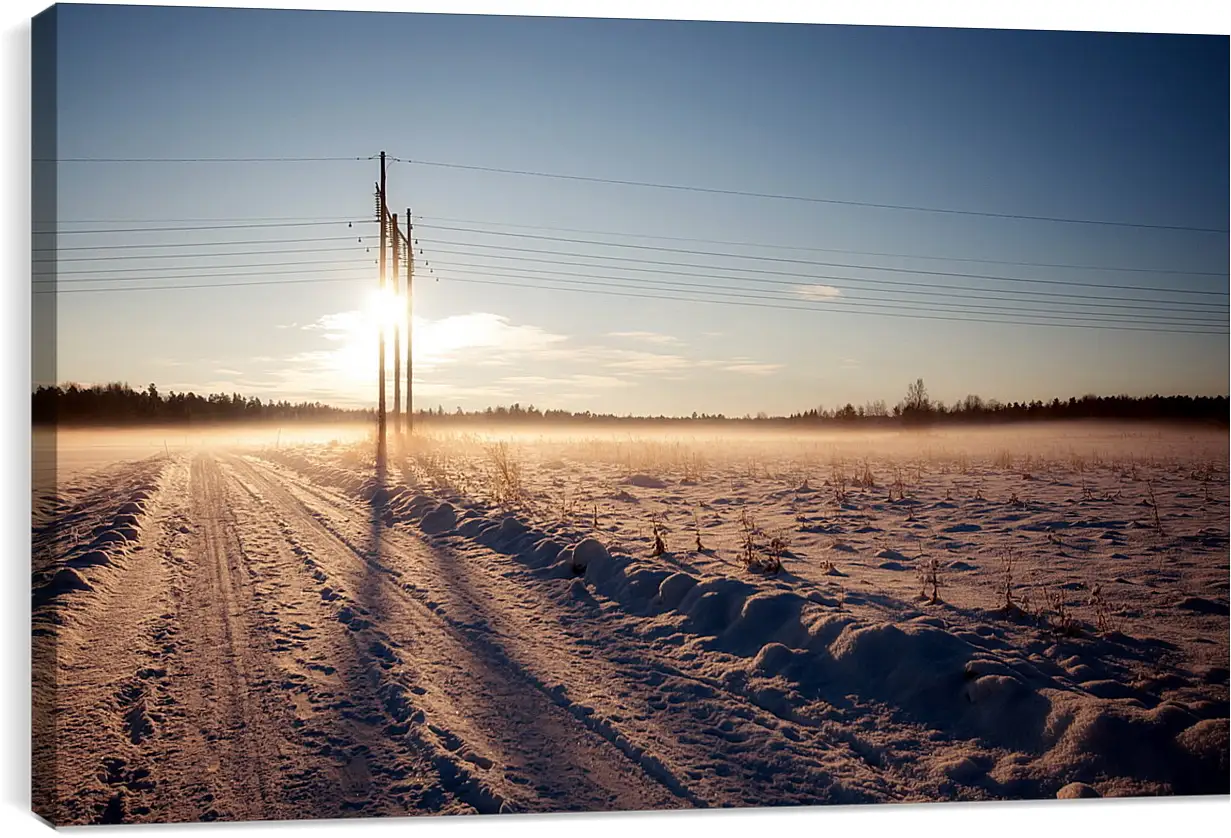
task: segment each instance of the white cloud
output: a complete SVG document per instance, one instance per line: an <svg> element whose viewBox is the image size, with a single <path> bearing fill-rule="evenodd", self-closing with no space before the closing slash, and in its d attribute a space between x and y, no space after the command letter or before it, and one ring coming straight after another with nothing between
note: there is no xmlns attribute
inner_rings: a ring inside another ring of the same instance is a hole
<svg viewBox="0 0 1231 838"><path fill-rule="evenodd" d="M683 344L681 340L675 336L659 333L644 331L622 331L608 333L607 337L614 337L666 345L678 345Z"/></svg>
<svg viewBox="0 0 1231 838"><path fill-rule="evenodd" d="M501 383L522 387L549 388L559 388L563 387L576 388L609 389L632 386L632 382L615 376L610 376L586 374L574 374L558 377L549 377L533 375L519 376L510 376L501 379Z"/></svg>
<svg viewBox="0 0 1231 838"><path fill-rule="evenodd" d="M632 350L612 350L610 360L605 364L608 368L625 370L642 373L655 373L679 370L694 366L695 362L679 355L672 355Z"/></svg>
<svg viewBox="0 0 1231 838"><path fill-rule="evenodd" d="M842 295L842 290L836 287L827 285L797 285L792 289L796 295L808 300L817 301L830 301Z"/></svg>
<svg viewBox="0 0 1231 838"><path fill-rule="evenodd" d="M549 385L561 381L558 379L554 379L542 376L511 376L501 379L502 383L525 386L544 385Z"/></svg>
<svg viewBox="0 0 1231 838"><path fill-rule="evenodd" d="M603 389L616 388L632 386L632 382L613 376L606 376L582 374L571 376L570 382L576 385L587 387Z"/></svg>
<svg viewBox="0 0 1231 838"><path fill-rule="evenodd" d="M753 375L768 375L782 368L782 364L762 363L737 363L724 367L724 371Z"/></svg>

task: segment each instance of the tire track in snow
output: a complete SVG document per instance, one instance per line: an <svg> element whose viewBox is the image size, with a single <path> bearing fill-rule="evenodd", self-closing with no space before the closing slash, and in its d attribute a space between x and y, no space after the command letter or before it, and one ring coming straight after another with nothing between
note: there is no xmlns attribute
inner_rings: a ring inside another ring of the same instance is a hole
<svg viewBox="0 0 1231 838"><path fill-rule="evenodd" d="M379 563L379 570L398 579L398 585L473 639L493 649L555 700L646 770L691 797L715 802L736 800L751 805L909 799L906 784L869 760L857 737L832 722L822 725L776 712L774 705L709 675L684 671L685 662L668 656L629 630L629 620L595 605L588 614L569 613L574 589L555 599L541 580L510 588L530 575L508 557L480 548L458 555L445 543L430 545L416 534L397 527L388 533L389 553L400 564ZM355 505L327 493L301 475L287 473L258 461L254 465L290 487L317 521L347 542ZM600 620L609 627L601 644L583 636L577 628ZM758 757L749 739L765 740L770 756ZM797 778L783 777L788 760Z"/></svg>
<svg viewBox="0 0 1231 838"><path fill-rule="evenodd" d="M314 800L319 816L334 817L352 813L371 815L444 814L468 811L498 812L502 803L454 770L445 772L453 782L447 788L442 779L438 753L411 731L419 722L404 697L408 687L390 679L387 648L350 613L347 621L339 620L339 603L345 601L337 583L312 556L280 510L257 487L237 474L231 463L228 474L248 495L247 522L259 521L260 529L240 527L239 540L270 560L285 584L277 596L290 615L281 655L286 658L284 688L292 693L300 735L325 756L343 760L323 798Z"/></svg>
<svg viewBox="0 0 1231 838"><path fill-rule="evenodd" d="M184 707L185 730L179 743L185 793L200 810L192 820L248 820L289 818L295 812L271 781L290 748L282 734L287 715L285 705L267 689L271 665L258 627L254 627L255 605L251 576L236 538L234 517L218 467L211 455L201 454L192 461L190 478L190 542L186 556L184 587L179 601L180 651L168 668Z"/></svg>
<svg viewBox="0 0 1231 838"><path fill-rule="evenodd" d="M413 673L426 691L412 700L437 721L427 726L444 752L485 749L492 757L478 757L478 766L499 764L503 774L487 781L518 808L543 811L666 808L682 804L703 805L678 780L610 740L575 713L496 648L442 618L436 609L404 590L383 560L379 539L388 536L380 520L369 521L372 531L361 536L343 534L285 486L285 477L237 459L230 463L283 516L319 564L328 564L326 572L340 577L347 588L339 615L353 628L377 636L397 670ZM445 785L465 787L470 771L446 756L438 765Z"/></svg>

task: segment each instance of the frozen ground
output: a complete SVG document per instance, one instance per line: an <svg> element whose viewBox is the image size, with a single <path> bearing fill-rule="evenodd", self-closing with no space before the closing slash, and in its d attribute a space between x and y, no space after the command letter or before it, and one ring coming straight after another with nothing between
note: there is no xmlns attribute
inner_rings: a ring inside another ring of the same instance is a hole
<svg viewBox="0 0 1231 838"><path fill-rule="evenodd" d="M1228 434L1135 427L1048 426L980 431L829 436L612 434L424 435L378 476L367 444L186 447L80 474L36 493L33 587L37 729L56 733L36 741L37 806L59 823L618 809L1228 792Z"/></svg>

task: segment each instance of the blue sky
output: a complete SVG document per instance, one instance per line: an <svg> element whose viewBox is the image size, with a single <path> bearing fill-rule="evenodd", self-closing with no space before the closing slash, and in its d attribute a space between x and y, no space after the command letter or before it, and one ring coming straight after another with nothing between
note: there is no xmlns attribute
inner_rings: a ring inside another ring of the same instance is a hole
<svg viewBox="0 0 1231 838"><path fill-rule="evenodd" d="M1228 218L1228 38L1223 37L63 5L60 14L60 158L368 157L382 150L405 159L873 203L1226 230ZM388 171L391 210L414 208L422 250L415 295L418 405L472 408L510 402L623 413L776 413L876 399L896 402L918 376L945 402L973 393L1008 400L1101 393L1227 393L1227 234L947 214L631 187L394 162ZM374 224L345 224L371 218L377 163L368 161L219 163L61 163L59 171L61 290L112 289L59 296L59 378L363 404L375 401L374 244ZM314 226L131 232L140 227L290 223L302 218ZM235 287L128 292L113 289L202 283ZM1127 272L955 260L1138 268ZM776 308L703 303L715 293ZM1048 281L1008 283L944 272ZM294 284L237 285L271 279Z"/></svg>

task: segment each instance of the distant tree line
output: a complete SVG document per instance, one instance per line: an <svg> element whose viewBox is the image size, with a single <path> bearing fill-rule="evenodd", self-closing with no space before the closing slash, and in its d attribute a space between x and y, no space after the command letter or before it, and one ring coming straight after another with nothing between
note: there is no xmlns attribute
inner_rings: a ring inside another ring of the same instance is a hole
<svg viewBox="0 0 1231 838"><path fill-rule="evenodd" d="M1002 402L970 395L950 406L931 399L922 378L909 385L905 398L890 408L884 400L870 401L859 407L849 403L833 409L817 408L784 416L770 416L764 412L737 417L693 412L690 417L640 416L538 409L534 406L522 407L519 403L469 412L458 408L451 414L442 409L416 411L417 421L449 423L495 424L544 422L609 423L620 424L649 422L722 424L731 422L774 425L813 425L912 426L1039 421L1096 420L1188 422L1228 426L1229 397L1159 396L1134 397L1123 395L1104 397L1091 395L1063 400L1020 402Z"/></svg>
<svg viewBox="0 0 1231 838"><path fill-rule="evenodd" d="M693 412L690 416L639 416L523 407L520 403L467 412L459 407L447 414L443 407L416 410L416 422L442 425L687 423L692 424L744 424L784 426L920 426L1078 420L1183 422L1227 426L1229 417L1228 396L1085 396L1061 401L1002 402L971 395L951 405L932 400L921 378L909 386L905 397L890 408L884 400L870 401L858 407L850 403L833 409L817 408L784 416L770 416L764 412L740 417ZM160 393L153 383L145 390L135 390L123 383L89 386L40 387L33 393L33 420L35 424L168 424L266 420L375 421L376 410L339 408L315 402L264 401L235 394Z"/></svg>
<svg viewBox="0 0 1231 838"><path fill-rule="evenodd" d="M317 402L262 401L259 397L247 398L239 394L213 394L205 396L191 392L162 394L152 382L145 390L136 390L123 382L84 387L75 384L53 387L41 386L34 391L32 401L32 418L35 425L59 424L65 425L201 424L240 421L293 421L300 420L331 421L375 419L375 411L337 408Z"/></svg>
<svg viewBox="0 0 1231 838"><path fill-rule="evenodd" d="M788 422L831 422L838 423L867 422L913 426L943 424L1089 420L1188 422L1228 426L1229 405L1228 396L1205 397L1152 395L1143 397L1086 395L1065 400L1054 398L1050 401L1006 402L970 395L951 405L931 399L921 378L910 385L905 398L889 409L883 401L871 402L857 408L851 404L833 410L815 409L786 417Z"/></svg>

